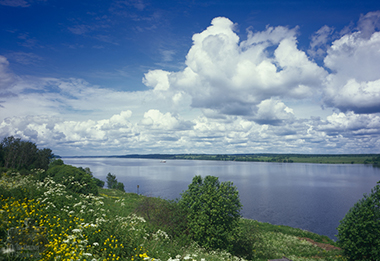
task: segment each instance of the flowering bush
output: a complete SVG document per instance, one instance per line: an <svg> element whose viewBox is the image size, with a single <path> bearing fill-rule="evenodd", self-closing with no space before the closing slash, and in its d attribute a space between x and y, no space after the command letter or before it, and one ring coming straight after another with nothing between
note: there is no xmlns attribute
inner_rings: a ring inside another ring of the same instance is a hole
<svg viewBox="0 0 380 261"><path fill-rule="evenodd" d="M90 194L98 195L98 187L96 184L96 182L90 174L79 168L69 165L56 165L48 170L44 176L42 176L43 178L47 177L51 177L54 181L65 185L66 189L76 193L86 194Z"/></svg>

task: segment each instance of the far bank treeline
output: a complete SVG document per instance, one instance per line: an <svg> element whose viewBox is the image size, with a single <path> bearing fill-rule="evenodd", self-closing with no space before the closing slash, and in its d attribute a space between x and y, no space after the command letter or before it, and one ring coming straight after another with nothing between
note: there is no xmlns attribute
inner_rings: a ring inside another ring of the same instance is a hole
<svg viewBox="0 0 380 261"><path fill-rule="evenodd" d="M232 161L264 162L298 163L310 163L333 164L370 164L380 167L380 154L263 154L258 154L159 154L139 155L139 154L119 156L112 156L110 157L125 158L136 158L159 159L174 159L197 160L209 160Z"/></svg>

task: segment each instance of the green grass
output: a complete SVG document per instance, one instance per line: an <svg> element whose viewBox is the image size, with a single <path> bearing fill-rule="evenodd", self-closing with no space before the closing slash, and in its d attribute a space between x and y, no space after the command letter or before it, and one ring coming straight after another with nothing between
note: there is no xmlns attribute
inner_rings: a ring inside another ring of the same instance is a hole
<svg viewBox="0 0 380 261"><path fill-rule="evenodd" d="M0 221L0 260L92 260L96 261L113 260L169 260L173 261L186 260L208 261L233 260L244 260L230 254L226 250L208 251L190 240L181 241L177 238L169 237L164 228L153 225L135 214L138 206L146 197L132 193L125 193L117 190L99 189L99 196L83 195L70 192L64 186L48 179L43 182L36 182L32 176L23 176L15 174L9 175L2 174L0 180ZM250 238L253 246L252 260L265 261L285 256L294 261L320 260L319 261L345 260L342 250L327 251L309 241L333 245L336 244L327 237L287 226L278 226L247 219L241 219L240 224L242 237ZM42 235L47 242L39 253L13 251L9 246L16 243L7 237L7 231L12 228L16 228L20 231L26 231L24 221L30 219L35 220L37 226L46 228L47 233ZM155 199L159 201L164 199Z"/></svg>
<svg viewBox="0 0 380 261"><path fill-rule="evenodd" d="M240 222L241 228L246 231L251 231L256 233L255 241L255 258L252 260L265 261L272 259L281 258L285 256L295 261L320 260L346 260L342 250L333 250L327 251L301 238L307 238L319 243L328 244L334 246L338 246L335 242L326 236L319 235L308 231L287 226L279 225L274 225L253 220L242 218ZM119 211L114 203L115 200L123 200L128 206L123 214L128 215L132 213L144 197L133 193L125 193L117 190L101 189L100 194L105 197L104 201L108 209L114 213Z"/></svg>
<svg viewBox="0 0 380 261"><path fill-rule="evenodd" d="M103 200L105 204L105 208L109 211L110 215L115 216L117 215L122 216L127 216L135 212L135 210L139 203L144 197L135 193L126 193L119 190L113 189L109 189L99 188L99 195L103 197ZM120 206L122 202L125 205L121 208Z"/></svg>

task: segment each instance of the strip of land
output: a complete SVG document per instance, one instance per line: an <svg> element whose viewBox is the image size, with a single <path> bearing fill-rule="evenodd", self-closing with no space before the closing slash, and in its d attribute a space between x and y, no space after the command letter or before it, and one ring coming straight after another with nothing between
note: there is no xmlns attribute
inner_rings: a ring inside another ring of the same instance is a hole
<svg viewBox="0 0 380 261"><path fill-rule="evenodd" d="M169 160L171 159L200 160L209 160L232 161L266 162L298 163L308 163L331 164L369 164L380 167L380 154L144 154L131 154L133 155L111 156L106 157L129 158L137 158Z"/></svg>

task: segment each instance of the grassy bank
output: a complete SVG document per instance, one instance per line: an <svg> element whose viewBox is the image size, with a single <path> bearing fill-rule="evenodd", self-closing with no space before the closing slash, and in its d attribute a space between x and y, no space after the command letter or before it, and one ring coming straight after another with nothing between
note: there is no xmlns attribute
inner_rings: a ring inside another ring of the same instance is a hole
<svg viewBox="0 0 380 261"><path fill-rule="evenodd" d="M326 236L322 236L314 233L287 226L275 225L242 218L240 222L241 228L245 231L256 234L254 246L256 257L252 260L263 261L270 259L282 258L284 256L295 261L320 260L346 260L341 249L337 247L336 243ZM134 211L144 197L133 193L125 193L115 190L101 189L101 195L104 196L106 205L109 205L115 215L123 211L123 215L128 215L134 212ZM207 257L211 260L223 260L218 258L218 252L212 253L217 256L209 257L206 251L199 256L199 260ZM115 204L119 199L126 203L126 208L120 209ZM199 254L199 249L190 249L183 256L192 255L192 250ZM225 254L219 253L221 259Z"/></svg>
<svg viewBox="0 0 380 261"><path fill-rule="evenodd" d="M63 185L47 179L43 182L37 182L33 175L23 176L16 173L2 174L0 181L0 216L1 220L0 229L0 260L89 260L93 261L114 260L196 260L200 261L213 260L246 260L232 255L223 250L217 251L207 251L184 236L175 238L170 237L163 227L153 226L149 221L136 214L136 209L146 197L132 193L125 193L117 190L99 189L99 195L87 195L72 193ZM308 260L346 260L342 255L342 251L334 247L335 243L326 236L322 236L298 229L284 226L277 226L252 220L240 219L240 226L245 235L252 239L253 251L251 260L265 260L286 257L295 261ZM15 231L19 234L8 234L9 231Z"/></svg>

